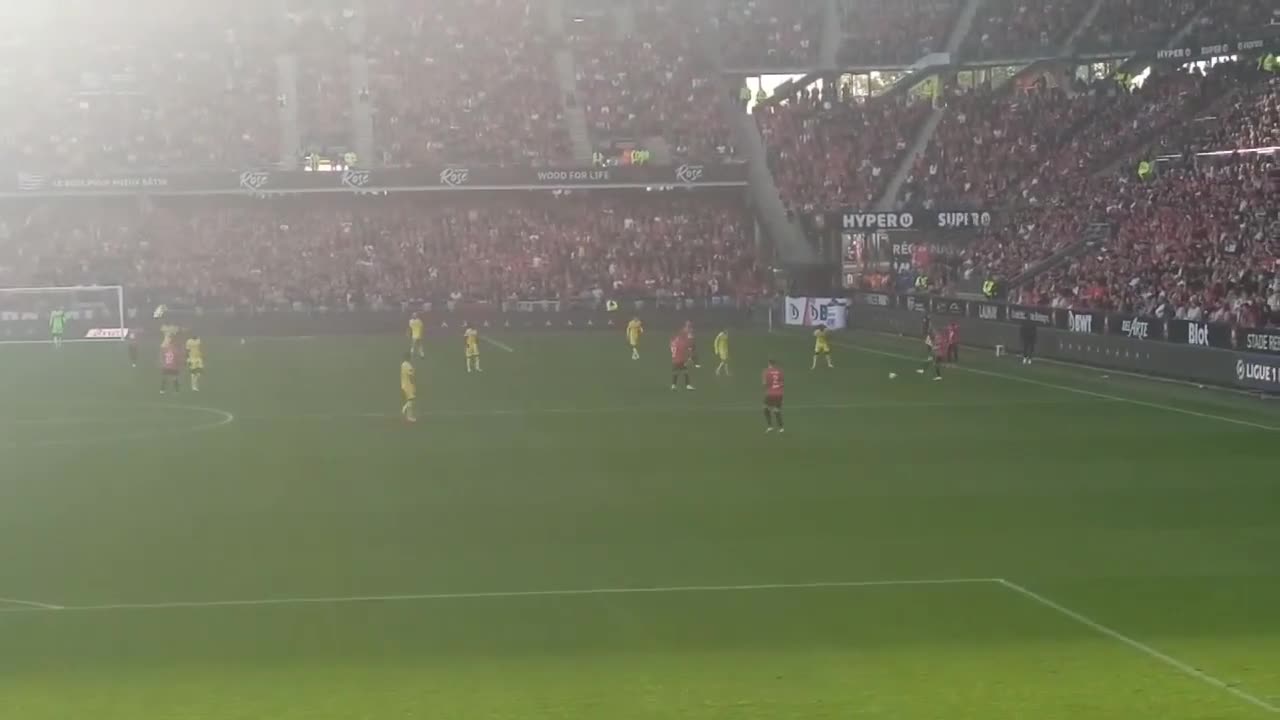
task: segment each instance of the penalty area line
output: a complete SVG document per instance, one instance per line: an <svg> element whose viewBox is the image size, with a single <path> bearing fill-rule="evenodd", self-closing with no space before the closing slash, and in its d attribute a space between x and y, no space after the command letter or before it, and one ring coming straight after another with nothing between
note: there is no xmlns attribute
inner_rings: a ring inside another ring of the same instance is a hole
<svg viewBox="0 0 1280 720"><path fill-rule="evenodd" d="M1280 427L1236 418L1197 411L1179 407L1121 396L1108 394L1006 373L956 365L949 369L1052 389L1089 397L1134 405L1203 419L1212 420L1273 432L1280 432ZM900 353L887 351L836 341L835 345L860 352L920 363L921 358Z"/></svg>
<svg viewBox="0 0 1280 720"><path fill-rule="evenodd" d="M480 338L485 342L507 353L514 353L515 349L509 345L493 338L487 335L481 335Z"/></svg>
<svg viewBox="0 0 1280 720"><path fill-rule="evenodd" d="M85 612L275 606L438 601L482 599L514 599L518 598L695 593L716 593L784 590L809 590L890 587L1001 584L998 578L938 578L934 579L866 580L858 581L825 581L801 583L779 583L724 585L645 586L628 587L414 594L319 597L276 598L240 600L187 601L66 606L33 605L14 608L0 608L0 613L31 613L51 611L70 612Z"/></svg>
<svg viewBox="0 0 1280 720"><path fill-rule="evenodd" d="M1021 585L1005 579L1000 579L998 583L1008 589L1060 614L1098 633L1123 644L1187 675L1228 693L1247 703L1272 713L1280 713L1280 707L1240 689L1236 684L1225 681L1160 651L1149 645L1119 632Z"/></svg>

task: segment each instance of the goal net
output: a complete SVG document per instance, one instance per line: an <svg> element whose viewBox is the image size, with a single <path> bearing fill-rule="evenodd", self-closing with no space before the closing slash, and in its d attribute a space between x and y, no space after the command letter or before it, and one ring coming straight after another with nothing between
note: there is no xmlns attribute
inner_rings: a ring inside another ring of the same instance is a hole
<svg viewBox="0 0 1280 720"><path fill-rule="evenodd" d="M72 286L68 287L32 287L0 288L0 343L45 343L53 341L50 321L54 311L63 311L65 318L64 341L88 341L123 340L128 334L122 286Z"/></svg>

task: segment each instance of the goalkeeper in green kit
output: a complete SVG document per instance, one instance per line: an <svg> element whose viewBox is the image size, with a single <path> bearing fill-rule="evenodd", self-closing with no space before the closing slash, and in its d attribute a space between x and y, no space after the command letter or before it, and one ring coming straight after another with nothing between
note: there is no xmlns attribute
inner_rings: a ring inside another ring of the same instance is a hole
<svg viewBox="0 0 1280 720"><path fill-rule="evenodd" d="M50 320L50 330L55 347L62 347L66 321L66 314L64 310L60 309L56 309L51 313Z"/></svg>

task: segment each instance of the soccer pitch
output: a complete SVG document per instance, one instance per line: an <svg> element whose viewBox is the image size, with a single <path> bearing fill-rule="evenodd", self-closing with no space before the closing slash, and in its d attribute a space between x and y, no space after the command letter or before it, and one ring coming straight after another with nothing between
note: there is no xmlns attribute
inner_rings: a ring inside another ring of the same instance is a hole
<svg viewBox="0 0 1280 720"><path fill-rule="evenodd" d="M935 384L915 374L919 343L858 333L835 338L836 370L809 371L811 339L800 335L735 334L733 378L713 378L705 327L695 392L671 392L665 335L651 331L634 363L621 334L500 334L483 344L484 375L465 374L460 336L428 333L428 356L417 363L421 422L407 427L397 419L402 338L205 339L208 368L202 394L160 395L155 367L131 369L120 345L0 347L0 714L5 720L373 720L415 718L862 718L892 720L1274 718L1280 715L1280 520L1280 410L1258 399L1045 364L1028 367L965 349L964 366ZM758 380L768 356L787 371L786 435L764 435Z"/></svg>

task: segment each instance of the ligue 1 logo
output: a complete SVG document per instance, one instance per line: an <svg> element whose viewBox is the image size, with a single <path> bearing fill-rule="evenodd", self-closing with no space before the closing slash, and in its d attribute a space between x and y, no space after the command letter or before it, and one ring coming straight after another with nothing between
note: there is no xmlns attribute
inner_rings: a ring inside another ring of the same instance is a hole
<svg viewBox="0 0 1280 720"><path fill-rule="evenodd" d="M253 170L240 173L239 182L240 187L247 190L256 191L261 189L268 184L270 177L269 172L260 170Z"/></svg>
<svg viewBox="0 0 1280 720"><path fill-rule="evenodd" d="M1242 360L1237 360L1236 367L1236 371L1237 379L1242 381L1246 378L1247 370L1245 362Z"/></svg>
<svg viewBox="0 0 1280 720"><path fill-rule="evenodd" d="M676 170L676 179L681 182L687 184L691 184L699 182L703 177L705 169L703 165L697 165L685 164L680 166Z"/></svg>
<svg viewBox="0 0 1280 720"><path fill-rule="evenodd" d="M458 167L452 167L444 169L440 172L439 179L441 184L448 187L458 187L467 184L469 180L469 169Z"/></svg>

